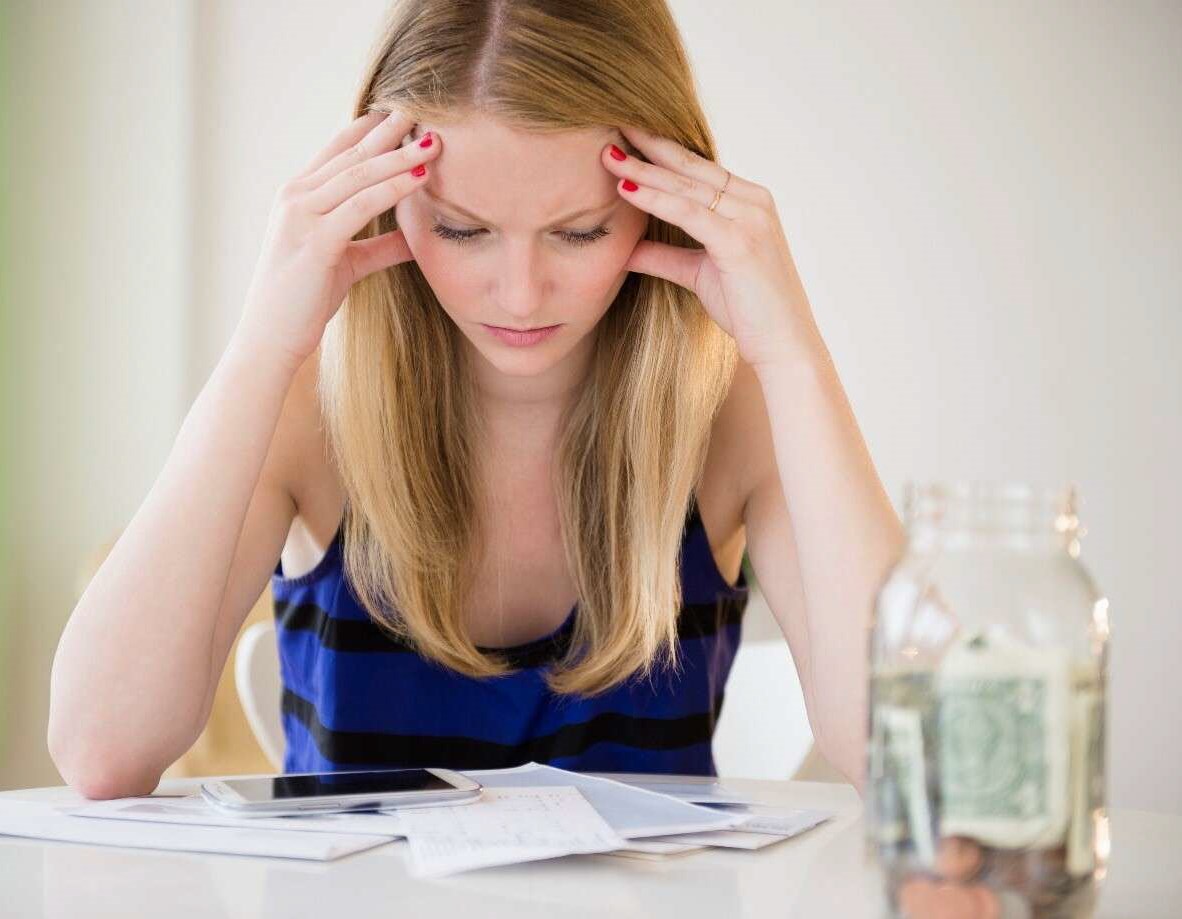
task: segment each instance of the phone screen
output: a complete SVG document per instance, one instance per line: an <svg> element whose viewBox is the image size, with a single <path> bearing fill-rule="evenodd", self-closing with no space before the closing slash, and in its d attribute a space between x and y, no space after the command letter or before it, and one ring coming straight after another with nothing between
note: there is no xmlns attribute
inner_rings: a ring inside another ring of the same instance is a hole
<svg viewBox="0 0 1182 919"><path fill-rule="evenodd" d="M301 799L321 796L351 794L370 794L451 789L455 787L424 768L338 772L224 780L249 801L254 802Z"/></svg>

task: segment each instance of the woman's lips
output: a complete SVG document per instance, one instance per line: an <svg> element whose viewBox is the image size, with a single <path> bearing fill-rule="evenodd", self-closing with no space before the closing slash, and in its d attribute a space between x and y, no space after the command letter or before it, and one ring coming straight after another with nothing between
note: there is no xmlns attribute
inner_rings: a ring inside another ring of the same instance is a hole
<svg viewBox="0 0 1182 919"><path fill-rule="evenodd" d="M500 341L513 346L527 346L536 344L549 337L560 328L561 324L554 325L526 330L517 330L484 324L481 325Z"/></svg>

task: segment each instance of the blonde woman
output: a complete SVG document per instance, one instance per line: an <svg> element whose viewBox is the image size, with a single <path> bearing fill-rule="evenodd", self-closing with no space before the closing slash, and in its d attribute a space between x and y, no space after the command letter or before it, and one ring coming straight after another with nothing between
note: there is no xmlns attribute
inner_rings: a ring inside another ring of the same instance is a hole
<svg viewBox="0 0 1182 919"><path fill-rule="evenodd" d="M819 749L861 788L866 724L864 640L873 592L902 547L902 529L881 486L816 325L768 189L720 165L675 23L662 0L555 2L407 0L394 4L357 96L353 121L278 192L259 264L230 344L187 417L162 473L78 603L61 638L51 677L50 751L64 778L90 798L146 794L200 733L233 638L269 579L276 596L289 772L396 766L499 767L535 760L577 770L714 773L710 744L747 598L744 553L792 649Z"/></svg>

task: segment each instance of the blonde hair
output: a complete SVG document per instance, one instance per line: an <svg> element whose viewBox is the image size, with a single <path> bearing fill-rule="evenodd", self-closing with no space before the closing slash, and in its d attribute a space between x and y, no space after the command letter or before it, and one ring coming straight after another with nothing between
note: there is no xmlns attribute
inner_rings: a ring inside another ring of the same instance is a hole
<svg viewBox="0 0 1182 919"><path fill-rule="evenodd" d="M632 272L595 330L595 349L587 381L561 419L553 469L564 551L579 597L569 649L544 674L552 692L597 695L639 672L648 678L658 663L677 667L677 619L682 605L679 550L689 505L702 473L713 419L725 397L738 356L733 341L709 317L694 293L663 279ZM513 672L504 655L482 652L465 633L462 613L482 546L477 517L481 424L461 336L412 260L371 275L353 286L321 342L319 391L330 445L346 492L344 560L357 597L378 625L428 658L473 678ZM714 147L675 22L662 0L396 0L372 55L353 113L401 108L417 121L442 120L468 109L492 115L519 129L546 132L637 124L713 160ZM650 216L645 238L679 246L702 247L681 229ZM366 238L396 229L391 209L355 238Z"/></svg>

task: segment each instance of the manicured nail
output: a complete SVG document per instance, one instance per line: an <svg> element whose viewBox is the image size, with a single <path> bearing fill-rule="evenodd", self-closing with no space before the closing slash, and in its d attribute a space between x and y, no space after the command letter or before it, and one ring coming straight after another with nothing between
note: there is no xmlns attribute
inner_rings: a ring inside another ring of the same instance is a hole
<svg viewBox="0 0 1182 919"><path fill-rule="evenodd" d="M433 142L433 138L431 132L429 132L419 141L419 147L426 148L431 146Z"/></svg>
<svg viewBox="0 0 1182 919"><path fill-rule="evenodd" d="M425 164L419 164L411 170L411 174L416 177L421 177L425 174L427 170Z"/></svg>
<svg viewBox="0 0 1182 919"><path fill-rule="evenodd" d="M638 185L630 180L625 179L622 186L625 191L633 192L638 190Z"/></svg>
<svg viewBox="0 0 1182 919"><path fill-rule="evenodd" d="M615 160L622 161L627 158L626 154L613 143L610 146L610 154Z"/></svg>

